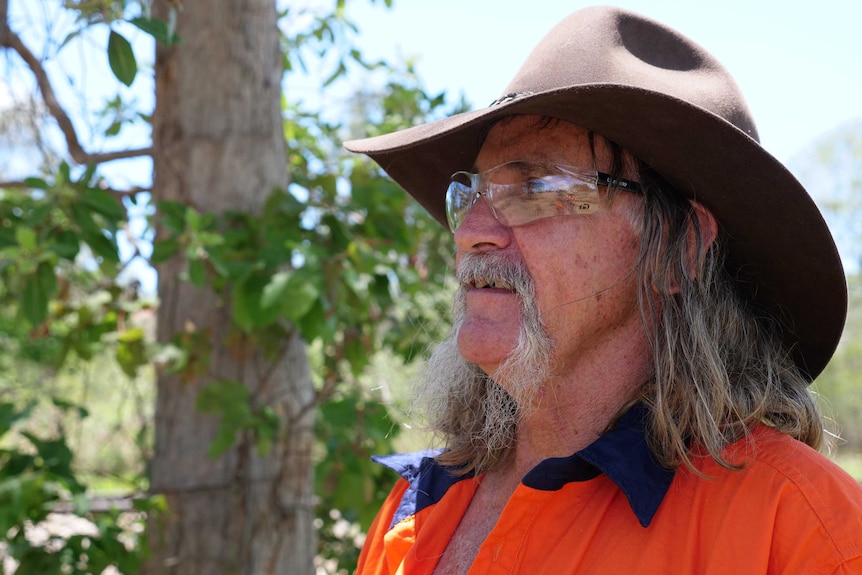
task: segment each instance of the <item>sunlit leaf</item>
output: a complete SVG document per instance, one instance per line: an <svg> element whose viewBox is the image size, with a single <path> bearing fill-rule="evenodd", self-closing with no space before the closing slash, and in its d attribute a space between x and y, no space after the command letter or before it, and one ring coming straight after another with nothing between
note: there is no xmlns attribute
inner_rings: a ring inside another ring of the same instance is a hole
<svg viewBox="0 0 862 575"><path fill-rule="evenodd" d="M261 305L264 310L275 310L276 313L280 313L291 322L296 322L306 315L314 303L320 296L316 286L301 274L281 272L273 275L270 281L264 288L261 295Z"/></svg>
<svg viewBox="0 0 862 575"><path fill-rule="evenodd" d="M36 232L28 227L20 226L16 228L15 233L17 243L24 249L31 252L36 250L38 240Z"/></svg>
<svg viewBox="0 0 862 575"><path fill-rule="evenodd" d="M146 353L143 330L139 328L132 328L126 330L120 334L115 352L115 356L119 365L124 372L131 377L135 377L139 368L146 364L148 360Z"/></svg>

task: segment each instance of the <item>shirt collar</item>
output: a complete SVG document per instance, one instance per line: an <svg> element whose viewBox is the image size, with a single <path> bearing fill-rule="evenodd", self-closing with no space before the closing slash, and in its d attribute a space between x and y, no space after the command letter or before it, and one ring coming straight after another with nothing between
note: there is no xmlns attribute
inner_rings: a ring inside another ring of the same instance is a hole
<svg viewBox="0 0 862 575"><path fill-rule="evenodd" d="M573 481L586 481L604 473L622 490L639 522L644 528L650 524L674 477L674 470L661 466L654 458L647 444L645 425L648 410L643 404L637 404L624 414L613 428L601 435L594 443L568 457L546 459L533 468L522 480L523 485L540 490L556 490ZM392 524L412 513L439 500L452 485L465 477L452 475L433 459L439 450L372 458L377 462L393 469L411 484Z"/></svg>
<svg viewBox="0 0 862 575"><path fill-rule="evenodd" d="M648 410L643 404L637 404L624 414L613 428L601 435L594 443L568 457L547 459L541 462L526 475L522 481L526 485L541 490L558 490L570 481L585 481L603 473L618 485L626 496L632 509L642 526L646 527L650 524L674 477L674 470L664 467L657 462L647 444L645 425Z"/></svg>

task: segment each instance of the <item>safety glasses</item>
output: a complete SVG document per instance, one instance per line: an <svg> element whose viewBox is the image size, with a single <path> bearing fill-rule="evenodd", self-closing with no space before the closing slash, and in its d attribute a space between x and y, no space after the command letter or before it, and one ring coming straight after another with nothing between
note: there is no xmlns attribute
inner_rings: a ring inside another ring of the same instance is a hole
<svg viewBox="0 0 862 575"><path fill-rule="evenodd" d="M520 226L544 218L566 215L591 214L600 208L600 193L599 186L610 187L633 192L640 192L639 183L619 178L615 179L605 173L585 170L577 167L538 162L512 161L479 173L460 171L452 174L446 195L446 210L449 227L453 233L460 227L470 209L478 200L480 196L485 198L495 218L503 224L509 226Z"/></svg>

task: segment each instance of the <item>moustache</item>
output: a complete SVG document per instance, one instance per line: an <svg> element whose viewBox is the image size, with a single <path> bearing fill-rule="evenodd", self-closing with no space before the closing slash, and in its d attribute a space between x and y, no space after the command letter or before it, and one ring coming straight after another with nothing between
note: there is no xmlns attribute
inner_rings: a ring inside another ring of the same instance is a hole
<svg viewBox="0 0 862 575"><path fill-rule="evenodd" d="M523 299L527 298L532 301L535 296L535 283L526 265L522 262L512 260L495 252L467 253L462 256L457 272L457 277L459 281L459 295L464 296L468 290L476 288L499 288L508 290L518 295ZM635 275L637 267L635 265L621 277L601 289L566 300L550 307L546 313L570 305L592 299L611 291L629 280Z"/></svg>
<svg viewBox="0 0 862 575"><path fill-rule="evenodd" d="M475 288L499 288L508 290L520 295L531 295L535 292L533 279L528 269L523 263L509 259L493 252L479 254L467 253L460 259L457 275L459 282L459 290L464 291Z"/></svg>

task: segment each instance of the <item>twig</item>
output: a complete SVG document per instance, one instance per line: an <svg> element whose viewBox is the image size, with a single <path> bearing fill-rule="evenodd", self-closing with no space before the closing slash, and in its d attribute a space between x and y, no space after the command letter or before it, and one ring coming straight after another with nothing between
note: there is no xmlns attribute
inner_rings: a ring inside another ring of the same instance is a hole
<svg viewBox="0 0 862 575"><path fill-rule="evenodd" d="M152 147L97 153L90 153L84 150L81 145L72 122L58 100L46 72L39 59L33 54L16 33L9 28L6 19L7 4L8 0L0 0L0 46L14 50L24 61L34 75L48 111L57 123L65 138L69 152L75 162L82 165L102 163L120 159L125 159L152 155Z"/></svg>
<svg viewBox="0 0 862 575"><path fill-rule="evenodd" d="M114 195L122 197L132 197L141 192L147 192L151 191L150 188L137 186L124 190L99 185L100 189L108 192ZM31 189L34 187L25 181L0 181L0 189Z"/></svg>

